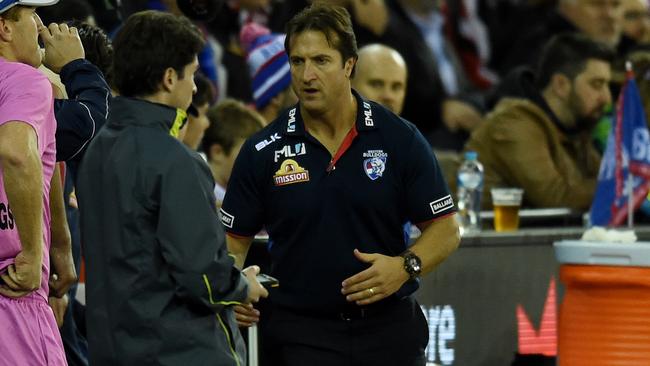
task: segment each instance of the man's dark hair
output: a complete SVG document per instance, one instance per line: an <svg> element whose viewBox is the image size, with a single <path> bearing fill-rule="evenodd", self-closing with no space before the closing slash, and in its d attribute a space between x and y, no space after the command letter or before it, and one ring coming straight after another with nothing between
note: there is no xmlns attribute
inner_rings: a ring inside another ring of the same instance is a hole
<svg viewBox="0 0 650 366"><path fill-rule="evenodd" d="M110 40L104 31L99 27L75 20L67 23L71 27L76 27L84 49L86 60L97 66L104 76L107 82L111 83L112 72L111 68L113 59L113 48Z"/></svg>
<svg viewBox="0 0 650 366"><path fill-rule="evenodd" d="M93 16L94 12L92 7L87 0L63 0L54 5L41 7L37 8L37 12L46 26L52 23L62 23L75 20L80 21L86 21L88 17Z"/></svg>
<svg viewBox="0 0 650 366"><path fill-rule="evenodd" d="M199 30L187 18L157 11L143 11L130 16L118 33L113 43L114 52L113 69L113 79L115 87L121 95L129 97L146 96L157 92L165 72L168 68L174 69L181 79L185 77L183 73L184 67L191 63L204 46L204 40Z"/></svg>
<svg viewBox="0 0 650 366"><path fill-rule="evenodd" d="M215 144L219 144L227 155L230 153L237 139L246 139L258 131L261 130L264 122L263 118L255 111L247 107L242 103L233 99L225 99L209 110L207 114L210 124L206 130L202 142L203 151L206 153L208 160L210 160L210 147Z"/></svg>
<svg viewBox="0 0 650 366"><path fill-rule="evenodd" d="M538 88L545 88L549 83L554 74L559 73L566 75L569 79L573 80L576 76L584 71L588 60L594 59L612 63L615 56L613 49L606 45L592 40L586 36L578 33L563 33L555 36L549 40L543 48L537 68L537 73L536 84Z"/></svg>
<svg viewBox="0 0 650 366"><path fill-rule="evenodd" d="M300 33L307 31L318 31L324 34L330 47L338 50L342 57L343 65L350 58L358 59L356 38L353 29L350 15L345 8L324 3L316 3L304 9L292 18L287 24L286 28L285 49L288 55L291 56L290 46L292 37ZM354 67L351 75L354 76Z"/></svg>

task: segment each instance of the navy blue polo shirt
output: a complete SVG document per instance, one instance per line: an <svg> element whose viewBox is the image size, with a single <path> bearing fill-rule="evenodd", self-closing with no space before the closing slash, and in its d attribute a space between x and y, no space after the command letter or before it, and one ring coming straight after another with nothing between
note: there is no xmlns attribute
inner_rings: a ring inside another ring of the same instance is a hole
<svg viewBox="0 0 650 366"><path fill-rule="evenodd" d="M352 250L396 256L406 249L403 233L404 222L425 223L455 212L453 201L431 148L416 127L378 104L365 100L354 91L357 102L357 115L355 124L334 158L322 144L307 132L297 106L286 111L271 124L245 142L236 160L221 211L223 224L230 235L252 237L264 227L269 234L272 274L280 280L280 286L271 295L275 304L304 309L334 309L348 304L341 292L341 281L369 267L355 258Z"/></svg>

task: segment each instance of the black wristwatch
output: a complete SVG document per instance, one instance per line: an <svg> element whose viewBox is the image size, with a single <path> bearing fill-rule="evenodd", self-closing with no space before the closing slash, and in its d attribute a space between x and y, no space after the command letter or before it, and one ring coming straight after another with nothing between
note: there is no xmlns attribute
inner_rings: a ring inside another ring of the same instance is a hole
<svg viewBox="0 0 650 366"><path fill-rule="evenodd" d="M406 251L399 255L404 258L404 268L409 276L410 280L413 280L419 277L421 273L422 267L420 258L415 254L409 250Z"/></svg>

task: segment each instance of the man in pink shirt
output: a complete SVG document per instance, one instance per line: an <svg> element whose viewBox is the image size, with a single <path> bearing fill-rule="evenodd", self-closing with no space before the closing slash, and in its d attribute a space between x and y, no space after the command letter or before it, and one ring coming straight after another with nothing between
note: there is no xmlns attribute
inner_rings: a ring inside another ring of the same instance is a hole
<svg viewBox="0 0 650 366"><path fill-rule="evenodd" d="M0 323L3 329L0 333L0 365L66 365L62 344L53 313L47 303L50 275L50 184L55 166L55 139L56 123L53 107L52 87L47 78L36 69L43 61L37 40L41 23L34 11L35 7L54 4L58 0L0 0ZM60 30L57 25L55 35L48 32L48 36L61 36L62 31L69 33L77 30Z"/></svg>

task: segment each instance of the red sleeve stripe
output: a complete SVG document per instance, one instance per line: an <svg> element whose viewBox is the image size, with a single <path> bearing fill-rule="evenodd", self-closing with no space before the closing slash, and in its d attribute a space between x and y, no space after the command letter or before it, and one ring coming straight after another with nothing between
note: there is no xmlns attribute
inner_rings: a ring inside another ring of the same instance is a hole
<svg viewBox="0 0 650 366"><path fill-rule="evenodd" d="M230 236L234 238L241 239L246 239L254 237L254 235L242 235L238 234L228 231L226 231L226 235Z"/></svg>
<svg viewBox="0 0 650 366"><path fill-rule="evenodd" d="M456 213L456 211L452 211L454 212L451 212L441 216L435 217L429 220L422 222L414 224L419 227L423 225L426 226L433 222L447 217L452 215Z"/></svg>

